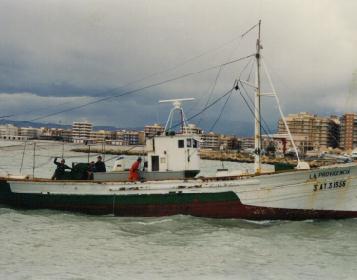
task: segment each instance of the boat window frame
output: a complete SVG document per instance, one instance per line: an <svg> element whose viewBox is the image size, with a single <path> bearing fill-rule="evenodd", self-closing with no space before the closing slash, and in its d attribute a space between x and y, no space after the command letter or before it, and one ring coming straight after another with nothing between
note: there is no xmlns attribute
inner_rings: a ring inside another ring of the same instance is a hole
<svg viewBox="0 0 357 280"><path fill-rule="evenodd" d="M178 142L178 148L185 148L185 143L184 139L179 139Z"/></svg>
<svg viewBox="0 0 357 280"><path fill-rule="evenodd" d="M186 147L190 148L194 145L192 145L192 140L194 139L188 138L186 142Z"/></svg>
<svg viewBox="0 0 357 280"><path fill-rule="evenodd" d="M194 148L198 148L198 141L195 139L191 139L193 140L192 143L193 141L192 146Z"/></svg>

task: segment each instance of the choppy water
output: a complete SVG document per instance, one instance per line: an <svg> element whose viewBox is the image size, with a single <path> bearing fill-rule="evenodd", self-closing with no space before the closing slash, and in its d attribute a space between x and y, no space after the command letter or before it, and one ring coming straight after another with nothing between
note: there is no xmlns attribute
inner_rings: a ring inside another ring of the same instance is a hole
<svg viewBox="0 0 357 280"><path fill-rule="evenodd" d="M192 279L357 279L357 253L356 236L357 220L330 221L278 222L257 223L235 220L218 220L179 216L160 218L126 218L89 216L51 211L21 211L2 208L0 212L0 240L1 244L0 257L0 279Z"/></svg>
<svg viewBox="0 0 357 280"><path fill-rule="evenodd" d="M340 220L291 222L279 221L254 222L239 220L221 220L198 218L187 216L178 216L159 218L121 218L109 216L92 216L45 210L27 211L10 209L0 204L0 279L236 279L357 279L357 219ZM18 172L21 152L7 148L0 150L2 160L2 169L13 173ZM51 164L44 156L49 154L56 155L61 150L60 146L42 150L43 160L38 159L37 173L48 175L53 172L45 163ZM207 172L212 171L213 162L203 162ZM31 172L31 156L26 161L26 172ZM74 155L66 150L68 157ZM238 167L231 162L230 167ZM5 159L11 159L8 163Z"/></svg>

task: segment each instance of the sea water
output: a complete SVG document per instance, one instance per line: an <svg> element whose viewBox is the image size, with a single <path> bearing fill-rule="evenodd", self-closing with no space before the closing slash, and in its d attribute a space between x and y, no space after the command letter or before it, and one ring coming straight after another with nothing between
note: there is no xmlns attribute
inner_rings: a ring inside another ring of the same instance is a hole
<svg viewBox="0 0 357 280"><path fill-rule="evenodd" d="M40 210L15 210L0 204L0 279L244 279L357 279L357 219L319 221L311 220L295 222L289 221L274 221L256 222L241 220L206 219L180 215L160 218L122 218L110 216L92 216L58 211ZM51 157L65 155L68 163L87 160L87 155L70 152L71 145L63 148L60 143L40 142L36 145L35 176L51 176L54 170ZM24 153L22 143L0 142L1 169L3 173L19 174L23 153L24 155L22 174L33 174L33 148L29 143ZM209 175L222 166L222 162L203 161L204 171ZM224 163L223 167L234 169L251 169L252 165L233 163ZM90 160L95 159L95 155L91 155Z"/></svg>

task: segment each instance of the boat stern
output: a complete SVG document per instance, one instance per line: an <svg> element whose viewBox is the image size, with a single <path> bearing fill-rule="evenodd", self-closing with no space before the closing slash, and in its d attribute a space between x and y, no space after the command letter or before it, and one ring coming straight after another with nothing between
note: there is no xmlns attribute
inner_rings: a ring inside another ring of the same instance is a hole
<svg viewBox="0 0 357 280"><path fill-rule="evenodd" d="M0 203L3 204L7 204L11 199L11 194L12 194L11 190L10 185L5 178L0 178Z"/></svg>

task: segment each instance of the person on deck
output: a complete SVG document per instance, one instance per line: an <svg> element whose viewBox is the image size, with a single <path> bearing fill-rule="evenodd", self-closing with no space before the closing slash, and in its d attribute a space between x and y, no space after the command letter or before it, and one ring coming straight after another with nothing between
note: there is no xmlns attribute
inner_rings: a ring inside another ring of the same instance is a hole
<svg viewBox="0 0 357 280"><path fill-rule="evenodd" d="M139 157L132 165L129 171L129 175L128 180L131 181L138 181L140 180L140 176L138 170L139 172L140 165L142 161L141 157Z"/></svg>
<svg viewBox="0 0 357 280"><path fill-rule="evenodd" d="M62 158L60 162L57 162L57 156L54 160L54 164L58 166L57 167L52 177L52 181L53 180L63 179L62 178L65 173L66 168L67 169L71 170L73 169L65 164L65 160L63 159Z"/></svg>
<svg viewBox="0 0 357 280"><path fill-rule="evenodd" d="M95 167L93 171L96 172L106 172L106 166L104 162L102 161L102 157L100 156L97 157L97 162L95 163Z"/></svg>
<svg viewBox="0 0 357 280"><path fill-rule="evenodd" d="M87 178L88 180L92 180L94 179L93 172L95 172L95 165L94 161L90 162L88 165L87 174Z"/></svg>

